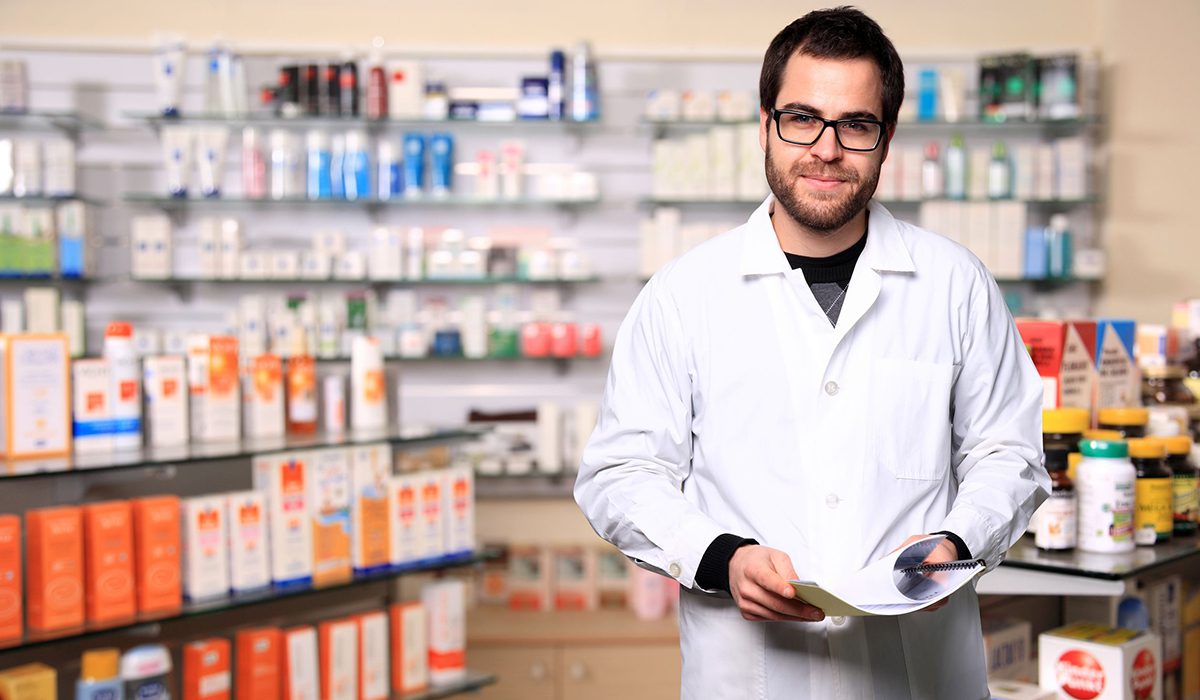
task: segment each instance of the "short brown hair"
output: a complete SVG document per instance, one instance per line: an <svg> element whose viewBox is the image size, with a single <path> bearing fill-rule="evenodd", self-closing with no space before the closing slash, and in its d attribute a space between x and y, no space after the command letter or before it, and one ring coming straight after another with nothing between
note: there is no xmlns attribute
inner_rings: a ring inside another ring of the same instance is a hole
<svg viewBox="0 0 1200 700"><path fill-rule="evenodd" d="M834 8L813 11L794 21L776 35L765 53L760 78L759 90L761 107L768 112L774 108L786 66L791 57L798 52L816 58L838 59L871 58L879 69L882 85L882 121L889 125L895 125L904 95L904 81L903 64L894 46L876 22L854 7L842 6Z"/></svg>

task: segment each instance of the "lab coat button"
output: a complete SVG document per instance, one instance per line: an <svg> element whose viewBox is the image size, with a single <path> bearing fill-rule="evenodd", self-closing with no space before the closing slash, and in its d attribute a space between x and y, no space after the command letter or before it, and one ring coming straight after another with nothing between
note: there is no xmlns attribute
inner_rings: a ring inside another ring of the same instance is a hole
<svg viewBox="0 0 1200 700"><path fill-rule="evenodd" d="M681 566L677 563L671 563L668 569L669 574L673 577L679 577L681 574Z"/></svg>
<svg viewBox="0 0 1200 700"><path fill-rule="evenodd" d="M839 497L835 493L831 493L827 495L825 501L826 505L831 509L835 509L838 505L840 501Z"/></svg>
<svg viewBox="0 0 1200 700"><path fill-rule="evenodd" d="M838 626L843 626L846 622L846 618L843 616L835 616L830 618L833 625Z"/></svg>
<svg viewBox="0 0 1200 700"><path fill-rule="evenodd" d="M839 391L839 386L835 381L830 381L824 386L825 391L828 395L833 396L837 395Z"/></svg>

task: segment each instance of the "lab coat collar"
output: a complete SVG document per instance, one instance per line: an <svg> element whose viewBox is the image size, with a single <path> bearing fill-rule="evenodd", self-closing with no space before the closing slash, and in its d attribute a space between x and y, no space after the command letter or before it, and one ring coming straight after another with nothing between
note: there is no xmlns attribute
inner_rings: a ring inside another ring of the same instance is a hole
<svg viewBox="0 0 1200 700"><path fill-rule="evenodd" d="M742 248L740 271L743 276L767 275L790 272L791 268L779 244L770 216L775 202L773 195L769 197L752 213L747 222ZM869 205L868 239L861 257L863 263L878 272L914 272L915 267L910 254L900 234L896 221L890 212L873 200Z"/></svg>

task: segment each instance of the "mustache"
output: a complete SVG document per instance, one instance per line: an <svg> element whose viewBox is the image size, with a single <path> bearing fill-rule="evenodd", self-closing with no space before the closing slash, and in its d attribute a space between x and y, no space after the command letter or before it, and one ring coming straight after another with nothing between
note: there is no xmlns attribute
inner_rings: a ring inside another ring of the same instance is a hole
<svg viewBox="0 0 1200 700"><path fill-rule="evenodd" d="M810 177L841 180L850 183L856 183L860 180L858 174L852 170L827 167L820 167L809 164L798 164L792 168L791 174L795 177Z"/></svg>

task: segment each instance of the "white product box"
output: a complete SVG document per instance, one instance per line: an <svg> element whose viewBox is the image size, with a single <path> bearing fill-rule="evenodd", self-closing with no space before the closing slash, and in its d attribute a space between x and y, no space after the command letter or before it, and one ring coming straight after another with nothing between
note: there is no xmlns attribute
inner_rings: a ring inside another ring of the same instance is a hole
<svg viewBox="0 0 1200 700"><path fill-rule="evenodd" d="M1053 144L1046 143L1035 146L1035 171L1034 186L1036 200L1054 200L1057 196L1056 155Z"/></svg>
<svg viewBox="0 0 1200 700"><path fill-rule="evenodd" d="M70 357L79 357L85 354L86 348L86 333L84 307L83 303L77 300L64 300L61 307L61 314L63 331L68 338Z"/></svg>
<svg viewBox="0 0 1200 700"><path fill-rule="evenodd" d="M136 279L170 279L173 274L173 258L171 224L169 218L163 215L134 216L131 233L131 272Z"/></svg>
<svg viewBox="0 0 1200 700"><path fill-rule="evenodd" d="M137 357L142 358L162 354L162 335L160 331L156 329L146 328L134 328L132 339L135 353Z"/></svg>
<svg viewBox="0 0 1200 700"><path fill-rule="evenodd" d="M387 700L390 696L389 692L390 670L390 646L387 614L381 610L356 616L355 621L358 627L359 667L358 671L360 700Z"/></svg>
<svg viewBox="0 0 1200 700"><path fill-rule="evenodd" d="M712 158L710 183L712 196L716 198L729 199L737 198L737 127L717 127L710 130L709 135L709 152Z"/></svg>
<svg viewBox="0 0 1200 700"><path fill-rule="evenodd" d="M230 586L235 592L259 589L270 585L269 535L265 494L258 491L243 491L226 495L227 519L229 530Z"/></svg>
<svg viewBox="0 0 1200 700"><path fill-rule="evenodd" d="M147 426L146 444L157 447L187 445L189 432L188 409L188 384L184 358L177 355L146 357L143 362L144 410Z"/></svg>
<svg viewBox="0 0 1200 700"><path fill-rule="evenodd" d="M1014 179L1013 198L1018 201L1026 201L1036 198L1037 191L1036 187L1037 181L1037 148L1032 144L1018 144L1014 150L1013 166L1015 173Z"/></svg>
<svg viewBox="0 0 1200 700"><path fill-rule="evenodd" d="M968 199L979 201L987 199L987 176L991 159L991 148L987 146L975 146L968 149L967 190L966 194Z"/></svg>
<svg viewBox="0 0 1200 700"><path fill-rule="evenodd" d="M371 236L371 254L368 263L369 278L373 280L386 281L402 280L404 271L403 264L404 234L402 229L379 226L373 230Z"/></svg>
<svg viewBox="0 0 1200 700"><path fill-rule="evenodd" d="M987 659L987 674L989 679L1016 680L1031 660L1032 648L1032 626L1029 621L1005 618L993 618L983 617L982 628Z"/></svg>
<svg viewBox="0 0 1200 700"><path fill-rule="evenodd" d="M424 115L425 85L424 74L420 63L415 61L397 61L387 62L388 104L388 116L392 119L419 119Z"/></svg>
<svg viewBox="0 0 1200 700"><path fill-rule="evenodd" d="M351 514L352 489L349 450L342 448L310 451L309 512L312 520L313 544L313 579L315 584L348 579L352 573L351 554L352 545Z"/></svg>
<svg viewBox="0 0 1200 700"><path fill-rule="evenodd" d="M346 241L344 233L337 231L325 231L314 234L313 248L315 252L324 254L332 258L338 257L346 252Z"/></svg>
<svg viewBox="0 0 1200 700"><path fill-rule="evenodd" d="M72 196L76 194L76 157L75 146L71 141L57 139L43 143L45 163L43 192L47 197L61 197Z"/></svg>
<svg viewBox="0 0 1200 700"><path fill-rule="evenodd" d="M394 604L390 609L392 658L395 665L393 669L393 690L405 693L415 692L425 688L429 682L429 654L428 615L424 606L417 602Z"/></svg>
<svg viewBox="0 0 1200 700"><path fill-rule="evenodd" d="M387 384L382 351L377 340L370 337L358 336L353 338L351 349L351 385L350 416L352 428L357 431L377 431L386 427L388 422Z"/></svg>
<svg viewBox="0 0 1200 700"><path fill-rule="evenodd" d="M28 457L55 456L69 453L71 448L71 408L69 356L66 337L61 334L0 335L0 455L11 459Z"/></svg>
<svg viewBox="0 0 1200 700"><path fill-rule="evenodd" d="M965 208L966 216L966 224L964 228L964 243L980 260L991 271L995 262L992 260L993 238L992 227L993 221L991 204L983 201L974 201L956 205Z"/></svg>
<svg viewBox="0 0 1200 700"><path fill-rule="evenodd" d="M1180 576L1174 575L1147 585L1143 594L1149 610L1151 630L1159 637L1162 643L1162 665L1164 673L1173 673L1182 666L1182 612L1183 582Z"/></svg>
<svg viewBox="0 0 1200 700"><path fill-rule="evenodd" d="M273 279L292 280L299 279L301 266L300 253L293 251L275 251L270 254L270 266L269 277Z"/></svg>
<svg viewBox="0 0 1200 700"><path fill-rule="evenodd" d="M600 608L624 610L628 609L630 600L631 574L632 564L626 556L614 548L605 546L596 551L596 569L598 604Z"/></svg>
<svg viewBox="0 0 1200 700"><path fill-rule="evenodd" d="M1007 279L1021 279L1024 275L1025 251L1025 237L1027 226L1027 206L1024 202L1008 201L991 204L993 217L990 254L993 264L991 271L997 277Z"/></svg>
<svg viewBox="0 0 1200 700"><path fill-rule="evenodd" d="M247 280L256 280L267 279L269 276L270 261L267 254L261 251L243 251L240 256L239 269L238 274L239 278Z"/></svg>
<svg viewBox="0 0 1200 700"><path fill-rule="evenodd" d="M765 176L764 155L758 139L759 124L748 124L739 126L739 142L738 146L739 162L739 170L738 198L745 200L760 200L766 196L770 190Z"/></svg>
<svg viewBox="0 0 1200 700"><path fill-rule="evenodd" d="M322 696L322 700L359 700L358 683L358 626L354 620L340 620L321 623L319 628Z"/></svg>
<svg viewBox="0 0 1200 700"><path fill-rule="evenodd" d="M213 336L198 334L188 337L188 369L192 438L197 441L231 441L239 438L241 427L241 404L237 338L227 336Z"/></svg>
<svg viewBox="0 0 1200 700"><path fill-rule="evenodd" d="M365 573L386 568L392 563L392 523L389 493L389 483L391 478L392 456L391 446L386 443L353 447L351 451L353 494L352 510L353 566L356 573Z"/></svg>
<svg viewBox="0 0 1200 700"><path fill-rule="evenodd" d="M26 332L37 334L57 333L61 330L59 314L60 308L60 295L58 289L51 287L31 287L24 290Z"/></svg>
<svg viewBox="0 0 1200 700"><path fill-rule="evenodd" d="M243 244L243 237L240 223L235 219L222 219L220 226L220 247L218 276L224 279L236 279L240 272L240 260Z"/></svg>
<svg viewBox="0 0 1200 700"><path fill-rule="evenodd" d="M597 562L594 548L580 546L559 546L552 551L553 563L554 608L558 610L594 610L598 607L599 592L597 574Z"/></svg>
<svg viewBox="0 0 1200 700"><path fill-rule="evenodd" d="M917 145L898 148L898 153L900 182L898 187L900 199L909 201L918 200L922 197L921 178L922 168L924 157L922 149Z"/></svg>
<svg viewBox="0 0 1200 700"><path fill-rule="evenodd" d="M163 354L185 356L188 354L190 333L182 331L164 331L163 336Z"/></svg>
<svg viewBox="0 0 1200 700"><path fill-rule="evenodd" d="M1081 623L1042 633L1039 637L1039 683L1042 688L1055 689L1060 698L1085 698L1098 700L1162 700L1161 660L1160 641L1155 635L1099 625Z"/></svg>
<svg viewBox="0 0 1200 700"><path fill-rule="evenodd" d="M284 700L320 700L321 696L320 692L318 642L316 630L311 625L284 630L284 658L282 678Z"/></svg>
<svg viewBox="0 0 1200 700"><path fill-rule="evenodd" d="M446 554L446 515L444 511L444 477L441 471L428 470L416 473L419 508L419 513L422 520L421 528L422 542L422 559L442 557Z"/></svg>
<svg viewBox="0 0 1200 700"><path fill-rule="evenodd" d="M111 375L108 361L103 359L83 359L72 362L73 418L73 438L75 453L87 453L111 451L114 445L113 434L111 383Z"/></svg>
<svg viewBox="0 0 1200 700"><path fill-rule="evenodd" d="M267 500L272 581L277 584L306 583L312 580L313 548L312 523L308 505L309 453L295 452L260 456L254 459L254 489L264 492Z"/></svg>
<svg viewBox="0 0 1200 700"><path fill-rule="evenodd" d="M470 466L457 466L444 470L443 499L443 508L445 519L445 547L447 555L458 555L472 552L475 548L474 485L474 473Z"/></svg>
<svg viewBox="0 0 1200 700"><path fill-rule="evenodd" d="M184 595L193 600L225 595L229 590L229 573L228 534L224 498L219 496L204 496L184 499L182 511L183 522Z"/></svg>
<svg viewBox="0 0 1200 700"><path fill-rule="evenodd" d="M429 680L434 685L457 682L465 678L465 600L466 592L464 583L459 580L443 580L426 585L422 591L422 601L428 615L429 665Z"/></svg>
<svg viewBox="0 0 1200 700"><path fill-rule="evenodd" d="M213 218L205 218L200 221L198 225L199 269L196 276L202 279L211 279L220 277L222 269L222 257L221 252L222 236L220 220Z"/></svg>
<svg viewBox="0 0 1200 700"><path fill-rule="evenodd" d="M328 254L314 251L307 251L302 254L300 262L301 270L300 275L302 279L309 279L318 280L329 279L332 275L332 259Z"/></svg>
<svg viewBox="0 0 1200 700"><path fill-rule="evenodd" d="M1017 681L998 679L989 679L988 689L992 700L1055 700L1059 697L1054 690L1046 690L1036 685Z"/></svg>
<svg viewBox="0 0 1200 700"><path fill-rule="evenodd" d="M547 547L519 545L509 547L508 569L508 606L513 609L548 611L553 609L552 571L553 563L552 551ZM627 595L627 600L632 601L632 595Z"/></svg>
<svg viewBox="0 0 1200 700"><path fill-rule="evenodd" d="M335 258L335 263L334 278L346 280L362 280L366 278L366 259L363 253L356 251L351 251L340 255Z"/></svg>
<svg viewBox="0 0 1200 700"><path fill-rule="evenodd" d="M1087 178L1086 174L1087 152L1086 142L1083 137L1074 136L1057 139L1053 144L1055 155L1057 180L1056 195L1058 199L1067 200L1081 199L1087 196Z"/></svg>
<svg viewBox="0 0 1200 700"><path fill-rule="evenodd" d="M278 355L263 354L253 357L243 379L243 392L245 408L245 435L249 438L265 438L280 437L285 434L285 414L283 372L283 363Z"/></svg>
<svg viewBox="0 0 1200 700"><path fill-rule="evenodd" d="M551 401L539 402L537 409L537 432L536 455L537 465L539 472L547 474L558 474L562 472L562 422L560 406L556 403Z"/></svg>
<svg viewBox="0 0 1200 700"><path fill-rule="evenodd" d="M403 474L389 478L388 484L389 518L391 536L391 565L398 566L412 563L426 557L424 545L425 541L423 529L424 520L421 513L421 504L418 478L412 474Z"/></svg>
<svg viewBox="0 0 1200 700"><path fill-rule="evenodd" d="M255 294L242 296L239 302L238 309L238 330L239 346L242 354L251 358L268 353L267 333L266 312L264 300L262 296Z"/></svg>

